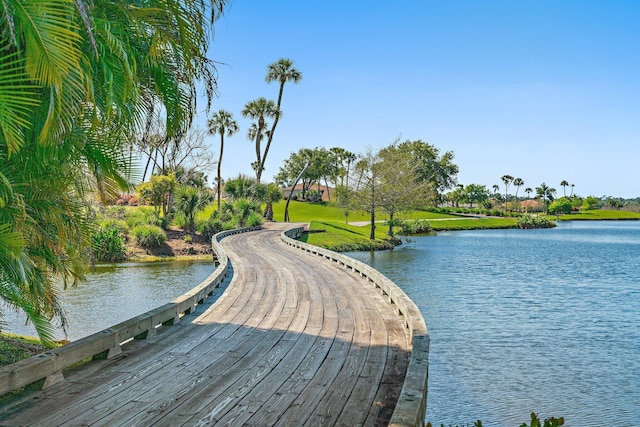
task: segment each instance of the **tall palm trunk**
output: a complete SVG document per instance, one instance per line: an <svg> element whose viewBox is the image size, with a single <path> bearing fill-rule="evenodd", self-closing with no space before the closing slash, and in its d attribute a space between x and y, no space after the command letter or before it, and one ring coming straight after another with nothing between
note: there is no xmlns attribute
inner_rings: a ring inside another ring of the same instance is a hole
<svg viewBox="0 0 640 427"><path fill-rule="evenodd" d="M221 202L221 165L223 156L224 144L224 132L225 131L221 132L221 139L220 152L218 164L217 169L217 205L218 211L220 210Z"/></svg>
<svg viewBox="0 0 640 427"><path fill-rule="evenodd" d="M266 160L276 127L279 121L280 113L281 102L285 81L281 80L280 84L279 93L276 106L276 112L273 124L269 133L264 153L261 161L259 157L258 158L259 167L257 173L257 179L260 183L261 176L264 169Z"/></svg>

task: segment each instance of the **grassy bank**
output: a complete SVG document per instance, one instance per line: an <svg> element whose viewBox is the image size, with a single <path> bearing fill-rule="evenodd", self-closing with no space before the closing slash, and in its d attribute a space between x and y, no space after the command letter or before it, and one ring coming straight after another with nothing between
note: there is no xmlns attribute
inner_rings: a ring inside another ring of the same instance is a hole
<svg viewBox="0 0 640 427"><path fill-rule="evenodd" d="M29 337L7 333L0 333L0 366L5 366L30 357L48 350L48 347L43 346L39 339L33 337Z"/></svg>
<svg viewBox="0 0 640 427"><path fill-rule="evenodd" d="M560 215L559 219L560 221L577 220L640 220L640 213L627 211L609 210L587 210L565 215Z"/></svg>

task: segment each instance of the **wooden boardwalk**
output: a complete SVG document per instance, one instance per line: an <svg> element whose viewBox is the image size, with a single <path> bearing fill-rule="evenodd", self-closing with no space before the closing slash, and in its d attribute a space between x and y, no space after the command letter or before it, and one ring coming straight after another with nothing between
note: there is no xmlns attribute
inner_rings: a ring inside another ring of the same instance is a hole
<svg viewBox="0 0 640 427"><path fill-rule="evenodd" d="M75 426L141 426L276 425L288 426L319 425L387 425L400 394L410 353L408 331L390 305L358 275L323 259L290 247L281 242L279 226L271 225L269 229L227 237L222 242L230 257L234 275L225 292L215 303L199 305L195 313L185 316L177 325L160 328L157 336L144 340L135 340L124 346L121 354L109 360L97 360L65 373L66 380L4 407L0 412L0 425Z"/></svg>

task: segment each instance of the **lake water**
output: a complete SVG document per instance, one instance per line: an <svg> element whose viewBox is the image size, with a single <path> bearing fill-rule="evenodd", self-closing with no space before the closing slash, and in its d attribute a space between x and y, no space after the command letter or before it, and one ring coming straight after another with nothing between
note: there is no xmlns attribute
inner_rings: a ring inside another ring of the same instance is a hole
<svg viewBox="0 0 640 427"><path fill-rule="evenodd" d="M427 417L434 425L469 424L480 418L485 426L517 426L528 421L533 410L543 417L564 416L568 426L640 426L640 222L576 222L561 222L557 228L542 230L495 230L440 233L436 236L421 237L392 251L348 254L381 271L402 288L418 305L425 318L431 339Z"/></svg>
<svg viewBox="0 0 640 427"><path fill-rule="evenodd" d="M75 340L99 331L167 303L198 285L214 271L215 267L211 261L172 261L170 262L136 263L122 263L96 266L95 270L87 275L87 281L61 291L63 301L69 321L67 339ZM10 326L2 329L14 333L35 336L35 331L32 326L25 324L23 315L17 314L9 309L5 309L5 319ZM60 330L57 334L58 339L66 338Z"/></svg>

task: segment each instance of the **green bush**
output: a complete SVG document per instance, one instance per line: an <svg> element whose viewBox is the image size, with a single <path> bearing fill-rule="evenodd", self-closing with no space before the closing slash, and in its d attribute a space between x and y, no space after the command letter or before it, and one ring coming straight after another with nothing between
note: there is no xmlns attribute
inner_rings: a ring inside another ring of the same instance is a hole
<svg viewBox="0 0 640 427"><path fill-rule="evenodd" d="M259 213L254 212L250 214L246 220L245 225L247 227L252 227L262 225L263 221L262 217Z"/></svg>
<svg viewBox="0 0 640 427"><path fill-rule="evenodd" d="M208 238L210 238L214 235L224 230L223 222L216 218L214 214L208 220L204 221L196 220L196 230Z"/></svg>
<svg viewBox="0 0 640 427"><path fill-rule="evenodd" d="M107 218L120 220L124 220L125 219L127 214L126 209L122 206L106 206L108 207L104 207L103 212L104 217Z"/></svg>
<svg viewBox="0 0 640 427"><path fill-rule="evenodd" d="M129 231L129 227L125 221L111 218L106 219L99 222L99 226L104 229L113 229L113 228L117 229L120 234L126 239L127 235Z"/></svg>
<svg viewBox="0 0 640 427"><path fill-rule="evenodd" d="M135 226L131 231L131 233L134 238L137 245L143 248L148 249L157 247L163 244L166 240L166 233L158 226L146 224Z"/></svg>
<svg viewBox="0 0 640 427"><path fill-rule="evenodd" d="M549 213L553 215L568 214L572 212L573 207L572 202L567 198L563 197L554 201L549 207Z"/></svg>
<svg viewBox="0 0 640 427"><path fill-rule="evenodd" d="M432 231L428 220L422 219L411 219L413 220L402 221L400 224L400 228L399 234L402 235L426 234Z"/></svg>
<svg viewBox="0 0 640 427"><path fill-rule="evenodd" d="M518 219L516 224L518 228L523 229L549 228L553 228L557 225L545 217L538 216L534 217L530 215L521 215Z"/></svg>
<svg viewBox="0 0 640 427"><path fill-rule="evenodd" d="M176 212L173 218L172 224L177 227L178 227L184 230L187 225L187 220L183 212Z"/></svg>
<svg viewBox="0 0 640 427"><path fill-rule="evenodd" d="M125 239L117 227L100 227L92 236L92 248L93 254L96 260L110 262L122 260L126 257Z"/></svg>
<svg viewBox="0 0 640 427"><path fill-rule="evenodd" d="M183 239L185 243L192 243L193 239L191 235L185 235Z"/></svg>
<svg viewBox="0 0 640 427"><path fill-rule="evenodd" d="M140 207L130 210L127 214L125 220L130 229L140 225L149 225L162 226L162 220L159 215L159 212L152 208L148 207Z"/></svg>

